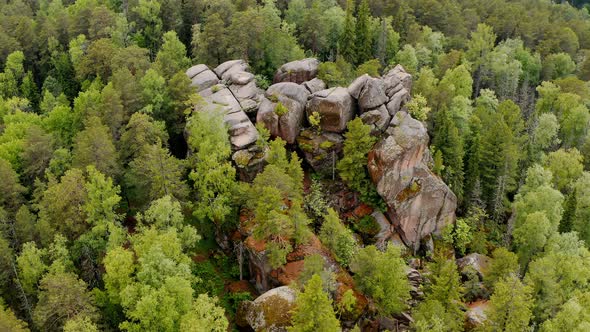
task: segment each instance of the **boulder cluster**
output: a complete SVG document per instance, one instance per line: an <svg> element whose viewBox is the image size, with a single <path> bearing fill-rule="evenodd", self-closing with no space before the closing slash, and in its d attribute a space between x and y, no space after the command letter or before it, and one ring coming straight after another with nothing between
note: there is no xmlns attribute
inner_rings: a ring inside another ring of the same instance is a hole
<svg viewBox="0 0 590 332"><path fill-rule="evenodd" d="M381 230L378 240L383 244L389 241L402 242L415 252L423 245L429 248L432 234L438 234L445 225L455 221L456 197L444 182L430 170L432 159L428 147L429 138L425 126L407 113L405 105L410 99L412 77L399 64L381 77L360 76L347 87L335 87L327 88L325 83L317 77L319 61L313 57L288 63L279 68L271 85L265 91L257 86L255 76L249 71L248 64L242 60L227 61L212 69L202 64L192 67L185 72L206 103L197 106L199 111L222 109L226 112L225 118L234 152L233 157L241 180L250 181L264 166L265 152L255 144L259 135L254 123L259 123L268 129L272 137L280 137L289 144L300 149L307 164L318 173L333 173L336 162L341 156L347 122L358 116L373 129L372 133L380 139L369 154L368 169L372 180L388 208L384 215L379 214L374 217L379 223ZM313 116L319 116L319 122L314 125L309 119Z"/></svg>

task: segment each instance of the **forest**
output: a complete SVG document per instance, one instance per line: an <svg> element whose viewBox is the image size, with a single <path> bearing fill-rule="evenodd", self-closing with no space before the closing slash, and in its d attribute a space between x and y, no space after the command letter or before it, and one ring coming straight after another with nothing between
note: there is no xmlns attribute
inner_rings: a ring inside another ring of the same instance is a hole
<svg viewBox="0 0 590 332"><path fill-rule="evenodd" d="M0 0L0 331L131 332L313 331L524 332L590 331L590 5L587 1L515 0Z"/></svg>

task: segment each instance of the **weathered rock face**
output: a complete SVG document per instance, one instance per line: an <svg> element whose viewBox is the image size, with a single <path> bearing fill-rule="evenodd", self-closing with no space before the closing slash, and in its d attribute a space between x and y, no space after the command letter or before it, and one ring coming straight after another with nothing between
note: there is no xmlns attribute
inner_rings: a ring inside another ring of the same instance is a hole
<svg viewBox="0 0 590 332"><path fill-rule="evenodd" d="M376 134L384 131L389 125L391 117L385 105L382 105L378 108L366 111L360 116L364 124L370 125L372 128L372 132Z"/></svg>
<svg viewBox="0 0 590 332"><path fill-rule="evenodd" d="M272 136L276 137L280 137L290 144L294 143L303 123L305 115L305 106L309 93L307 89L301 85L289 82L275 84L269 87L266 92L266 96L262 101L259 108L256 121L264 123L265 127L269 130ZM278 114L276 111L279 103L288 110L285 114Z"/></svg>
<svg viewBox="0 0 590 332"><path fill-rule="evenodd" d="M310 96L306 109L308 118L313 112L317 112L321 115L320 125L323 131L340 133L345 130L347 122L351 120L356 112L356 104L346 88L338 87L319 91Z"/></svg>
<svg viewBox="0 0 590 332"><path fill-rule="evenodd" d="M191 80L191 86L196 87L197 91L201 91L211 87L219 83L219 79L215 73L209 69L206 65L201 64L192 67L187 70L186 74Z"/></svg>
<svg viewBox="0 0 590 332"><path fill-rule="evenodd" d="M398 111L402 110L404 105L410 100L410 94L412 83L411 75L406 72L401 65L397 65L383 77L385 93L389 99L386 107L391 116L394 116Z"/></svg>
<svg viewBox="0 0 590 332"><path fill-rule="evenodd" d="M274 83L287 82L291 82L299 84L311 80L315 78L318 72L319 61L314 58L308 58L301 60L293 61L285 64L280 67L276 73L273 80Z"/></svg>
<svg viewBox="0 0 590 332"><path fill-rule="evenodd" d="M196 65L187 70L186 74L192 80L192 84L203 98L205 105L196 105L196 109L200 111L212 111L221 110L225 112L224 120L228 127L233 150L240 150L250 146L258 139L258 132L246 113L257 109L262 95L262 90L257 88L252 74L248 72L248 65L242 60L234 60L223 63L211 71L206 65Z"/></svg>
<svg viewBox="0 0 590 332"><path fill-rule="evenodd" d="M389 100L385 92L385 83L382 79L370 77L369 75L365 74L365 75L358 77L348 88L349 93L357 100L362 113L366 110L378 107L384 104Z"/></svg>
<svg viewBox="0 0 590 332"><path fill-rule="evenodd" d="M388 215L405 244L415 251L419 249L422 239L431 234L439 234L445 225L455 221L456 197L440 178L433 174L424 162L425 156L428 152L428 137L426 129L423 124L403 112L398 112L391 122L396 124L388 128L387 133L390 135L378 143L369 154L368 167L370 175L376 186L378 192L388 205Z"/></svg>
<svg viewBox="0 0 590 332"><path fill-rule="evenodd" d="M334 133L325 132L321 132L311 129L304 129L297 138L297 144L304 153L304 157L308 164L317 172L330 176L335 169L336 163L342 151L344 139L342 135Z"/></svg>
<svg viewBox="0 0 590 332"><path fill-rule="evenodd" d="M280 332L287 331L287 327L291 325L291 312L295 307L296 294L295 290L287 286L277 287L266 292L251 302L248 302L241 306L239 315L244 317L251 328L255 331L259 331Z"/></svg>

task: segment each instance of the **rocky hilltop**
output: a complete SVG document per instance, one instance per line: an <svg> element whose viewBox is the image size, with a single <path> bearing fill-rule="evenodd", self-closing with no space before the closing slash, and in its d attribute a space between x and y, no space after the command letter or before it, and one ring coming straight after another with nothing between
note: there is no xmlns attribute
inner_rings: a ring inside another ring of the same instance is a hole
<svg viewBox="0 0 590 332"><path fill-rule="evenodd" d="M206 103L197 107L199 111L209 111L221 108L227 112L225 116L234 152L233 157L241 179L248 182L261 170L264 163L264 151L260 151L254 144L259 137L254 123L262 123L270 132L272 137L280 137L303 155L307 165L317 172L329 172L342 153L342 145L347 122L358 116L373 129L372 134L380 138L369 154L368 170L378 192L387 204L387 210L384 215L374 214L381 227L379 236L381 243L398 238L414 252L422 246L431 247L432 235L440 232L445 225L455 221L456 197L444 182L430 170L432 160L428 147L429 138L425 126L407 113L405 105L411 98L412 77L399 64L381 77L360 76L347 87L327 87L325 83L317 77L319 63L317 59L309 58L288 63L280 67L274 77L273 84L265 91L258 87L254 75L249 71L248 64L242 60L228 61L213 69L201 64L192 67L185 72ZM308 119L316 111L320 116L320 130L312 130Z"/></svg>

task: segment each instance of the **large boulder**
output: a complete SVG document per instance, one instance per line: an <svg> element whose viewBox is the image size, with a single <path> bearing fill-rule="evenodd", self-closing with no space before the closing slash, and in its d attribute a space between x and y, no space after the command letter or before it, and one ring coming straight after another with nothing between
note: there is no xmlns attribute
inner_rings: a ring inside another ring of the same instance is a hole
<svg viewBox="0 0 590 332"><path fill-rule="evenodd" d="M296 138L299 133L305 117L305 106L309 93L307 89L301 85L289 82L275 84L269 87L266 92L266 98L263 98L258 110L256 121L264 124L269 130L272 136L280 137L290 144L294 143ZM278 113L279 103L282 105L281 109L287 111L284 113Z"/></svg>
<svg viewBox="0 0 590 332"><path fill-rule="evenodd" d="M330 176L335 172L335 166L342 152L344 139L342 135L334 133L325 132L321 132L311 129L306 129L301 131L300 135L297 138L298 147L303 151L306 162L313 168L315 172Z"/></svg>
<svg viewBox="0 0 590 332"><path fill-rule="evenodd" d="M455 221L456 196L441 179L431 172L426 163L428 151L428 134L423 124L403 112L396 114L392 122L397 125L389 127L387 131L390 135L376 144L369 154L368 163L369 172L378 192L388 205L388 215L405 244L415 251L419 249L422 240L432 234L439 235L444 226Z"/></svg>
<svg viewBox="0 0 590 332"><path fill-rule="evenodd" d="M256 111L262 98L264 91L256 86L254 79L242 85L238 84L233 84L229 86L229 90L231 91L233 95L238 101L242 109L243 110L248 113ZM246 74L251 74L246 72L240 72Z"/></svg>
<svg viewBox="0 0 590 332"><path fill-rule="evenodd" d="M380 107L375 109L366 111L360 116L364 124L370 125L372 128L372 132L377 133L383 132L390 124L391 116L388 111L385 105L381 105Z"/></svg>
<svg viewBox="0 0 590 332"><path fill-rule="evenodd" d="M233 153L232 158L236 166L237 170L238 177L241 181L248 182L253 181L257 174L261 172L266 164L266 157L267 151L262 149L255 145L254 145L246 149L239 150Z"/></svg>
<svg viewBox="0 0 590 332"><path fill-rule="evenodd" d="M270 290L261 295L252 302L247 302L241 306L239 315L244 317L251 328L255 331L282 332L287 331L287 327L291 325L291 312L294 308L297 294L295 290L288 286L281 286Z"/></svg>
<svg viewBox="0 0 590 332"><path fill-rule="evenodd" d="M314 58L309 58L290 62L283 65L278 69L274 77L273 81L274 83L287 82L291 82L299 84L314 79L318 73L319 61Z"/></svg>
<svg viewBox="0 0 590 332"><path fill-rule="evenodd" d="M359 77L348 87L349 94L359 101L358 102L359 106L362 111L378 107L384 104L388 101L388 97L385 92L385 84L383 80L379 78L375 78L371 77L367 74Z"/></svg>
<svg viewBox="0 0 590 332"><path fill-rule="evenodd" d="M319 112L321 118L320 125L323 131L340 133L345 130L347 122L353 118L356 110L356 104L346 88L338 87L319 91L313 94L308 101L306 110L309 117L315 112Z"/></svg>

